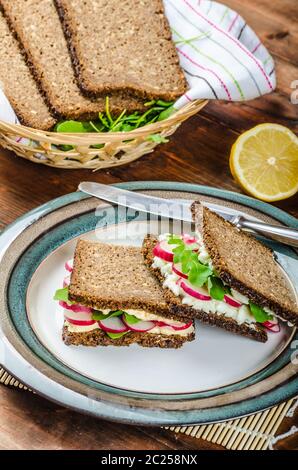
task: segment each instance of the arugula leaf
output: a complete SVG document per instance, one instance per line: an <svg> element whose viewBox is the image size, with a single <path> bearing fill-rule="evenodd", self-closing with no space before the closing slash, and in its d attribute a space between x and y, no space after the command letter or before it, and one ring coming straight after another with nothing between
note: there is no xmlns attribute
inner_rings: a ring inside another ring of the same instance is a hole
<svg viewBox="0 0 298 470"><path fill-rule="evenodd" d="M220 278L219 278L215 276L210 276L208 279L208 289L210 294L213 299L221 301L223 300L225 295L227 292L227 290Z"/></svg>
<svg viewBox="0 0 298 470"><path fill-rule="evenodd" d="M269 320L272 320L272 315L268 314L263 308L251 302L249 302L249 304L250 310L256 321L256 322L261 323L263 323Z"/></svg>
<svg viewBox="0 0 298 470"><path fill-rule="evenodd" d="M103 320L105 318L107 318L107 315L104 314L100 311L93 310L92 313L92 319L96 321Z"/></svg>
<svg viewBox="0 0 298 470"><path fill-rule="evenodd" d="M56 132L63 133L84 133L88 132L83 122L82 122L70 120L69 121L65 121L57 124L56 128Z"/></svg>
<svg viewBox="0 0 298 470"><path fill-rule="evenodd" d="M175 110L173 106L172 105L160 113L158 120L159 121L161 121L166 119L171 116L174 112Z"/></svg>
<svg viewBox="0 0 298 470"><path fill-rule="evenodd" d="M69 293L68 291L68 287L66 287L57 290L54 296L54 300L58 301L69 302L69 298L68 297Z"/></svg>
<svg viewBox="0 0 298 470"><path fill-rule="evenodd" d="M122 310L112 311L107 314L103 314L101 311L93 310L92 313L92 319L97 321L114 317L122 315L124 313Z"/></svg>
<svg viewBox="0 0 298 470"><path fill-rule="evenodd" d="M126 334L127 332L118 333L114 333L106 332L107 335L112 339L116 339L120 338Z"/></svg>
<svg viewBox="0 0 298 470"><path fill-rule="evenodd" d="M196 267L197 258L197 254L192 251L189 249L185 249L180 258L181 258L182 273L187 274L195 265Z"/></svg>
<svg viewBox="0 0 298 470"><path fill-rule="evenodd" d="M167 241L169 245L170 244L179 245L183 245L184 247L184 243L182 239L172 234L172 236L171 234Z"/></svg>
<svg viewBox="0 0 298 470"><path fill-rule="evenodd" d="M184 245L178 245L177 247L172 250L173 254L174 254L174 258L173 259L174 263L178 263L181 262L181 259L185 249Z"/></svg>
<svg viewBox="0 0 298 470"><path fill-rule="evenodd" d="M208 278L212 273L212 271L209 267L209 266L204 265L199 262L196 263L196 264L192 266L189 272L188 277L189 282L195 286L200 287L201 287L207 282Z"/></svg>
<svg viewBox="0 0 298 470"><path fill-rule="evenodd" d="M125 319L128 324L132 324L132 325L140 322L141 320L138 319L138 318L133 315L127 314L129 313L124 312Z"/></svg>
<svg viewBox="0 0 298 470"><path fill-rule="evenodd" d="M127 110L123 110L118 116L111 115L109 99L107 96L105 112L98 114L98 118L93 121L73 121L75 120L62 121L55 126L55 131L59 133L87 133L124 132L128 132L151 123L165 119L174 111L173 102L166 102L162 100L155 100L145 103L146 111L142 113L140 112L134 112L127 115ZM158 134L152 134L147 139L158 144L169 142L168 139ZM66 151L73 150L74 147L69 145L58 145L59 150ZM98 146L93 144L92 148L102 148L103 144L98 144Z"/></svg>
<svg viewBox="0 0 298 470"><path fill-rule="evenodd" d="M160 144L163 143L168 143L169 141L170 140L163 136L162 136L159 134L152 134L147 137L147 140L150 141Z"/></svg>

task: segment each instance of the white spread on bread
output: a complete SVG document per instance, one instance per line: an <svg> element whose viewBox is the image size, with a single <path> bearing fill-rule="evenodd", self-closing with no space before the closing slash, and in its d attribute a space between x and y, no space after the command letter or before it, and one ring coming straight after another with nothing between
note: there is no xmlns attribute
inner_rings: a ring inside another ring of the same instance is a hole
<svg viewBox="0 0 298 470"><path fill-rule="evenodd" d="M185 337L194 332L194 326L192 325L188 328L183 330L177 331L170 327L165 326L159 327L157 326L146 332L146 334L152 334L173 335L178 336ZM64 325L67 326L69 332L75 333L79 333L90 332L100 328L97 322L92 325L85 326L77 325L72 324L65 319ZM180 322L175 322L178 323Z"/></svg>
<svg viewBox="0 0 298 470"><path fill-rule="evenodd" d="M161 273L165 278L163 285L163 287L170 289L176 296L181 296L183 304L191 306L195 309L214 314L221 315L234 319L239 324L245 323L250 325L250 327L254 328L256 322L248 307L249 299L232 288L231 292L234 298L243 304L238 308L232 306L223 301L216 300L214 299L206 301L195 298L186 293L177 282L180 278L177 274L173 273L172 268L172 263L165 261L160 258L155 256L153 259L152 267L159 269ZM212 266L211 259L201 238L197 236L196 237L200 246L200 249L198 257L201 262L208 263L211 268ZM159 237L159 241L166 240L169 234L164 234Z"/></svg>

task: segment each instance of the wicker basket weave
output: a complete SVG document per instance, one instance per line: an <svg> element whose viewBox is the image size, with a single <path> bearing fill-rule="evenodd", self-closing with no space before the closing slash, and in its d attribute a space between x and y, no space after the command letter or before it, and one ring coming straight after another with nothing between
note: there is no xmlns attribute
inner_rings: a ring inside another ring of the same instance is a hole
<svg viewBox="0 0 298 470"><path fill-rule="evenodd" d="M173 134L180 124L199 111L207 104L207 100L197 100L186 105L167 119L142 127L130 132L74 134L58 133L41 131L16 124L10 124L0 121L0 145L33 162L59 168L70 169L91 169L95 170L123 165L131 162L152 151L159 144L147 138L151 135L158 134L163 137L167 137ZM67 151L63 151L58 148L62 145L71 145L74 149ZM103 148L97 149L91 146L103 144Z"/></svg>

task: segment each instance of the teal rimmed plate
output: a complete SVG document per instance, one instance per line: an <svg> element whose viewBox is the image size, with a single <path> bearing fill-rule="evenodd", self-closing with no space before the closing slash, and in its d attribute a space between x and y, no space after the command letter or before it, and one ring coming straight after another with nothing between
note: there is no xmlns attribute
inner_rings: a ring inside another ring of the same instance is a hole
<svg viewBox="0 0 298 470"><path fill-rule="evenodd" d="M113 243L140 244L143 236L148 231L156 233L169 230L167 221L154 220L149 223L145 214L121 209L117 211L110 205L79 193L74 193L53 201L25 215L5 230L0 239L0 262L1 276L0 285L1 313L0 319L1 335L0 348L2 365L20 380L39 393L72 408L107 419L151 425L161 425L207 423L229 419L263 410L296 395L298 390L297 369L295 358L296 332L284 323L279 334L269 334L269 342L263 344L197 323L197 340L178 350L145 349L134 345L129 348L90 348L65 346L61 339L62 313L52 298L54 292L61 284L65 275L63 264L73 255L76 239L81 238L105 240ZM119 185L124 188L170 198L201 199L215 205L224 205L232 211L265 221L298 226L297 220L276 208L239 194L190 184L158 182L137 182ZM298 284L297 257L293 250L273 244L285 275L294 291ZM182 229L175 225L175 231Z"/></svg>

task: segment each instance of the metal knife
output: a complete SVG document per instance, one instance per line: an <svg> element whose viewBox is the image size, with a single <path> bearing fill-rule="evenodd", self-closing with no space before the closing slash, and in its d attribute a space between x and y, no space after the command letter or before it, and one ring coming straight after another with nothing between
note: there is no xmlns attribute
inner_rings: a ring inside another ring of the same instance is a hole
<svg viewBox="0 0 298 470"><path fill-rule="evenodd" d="M78 189L83 192L108 202L140 211L177 220L192 222L190 206L193 201L180 199L178 200L172 200L141 194L143 193L129 191L113 186L92 182L81 182ZM298 230L294 228L287 228L276 225L272 225L257 221L249 220L241 215L237 215L230 209L223 206L220 210L212 204L204 201L203 205L209 208L227 220L234 224L237 228L259 234L265 237L293 247L298 247Z"/></svg>

